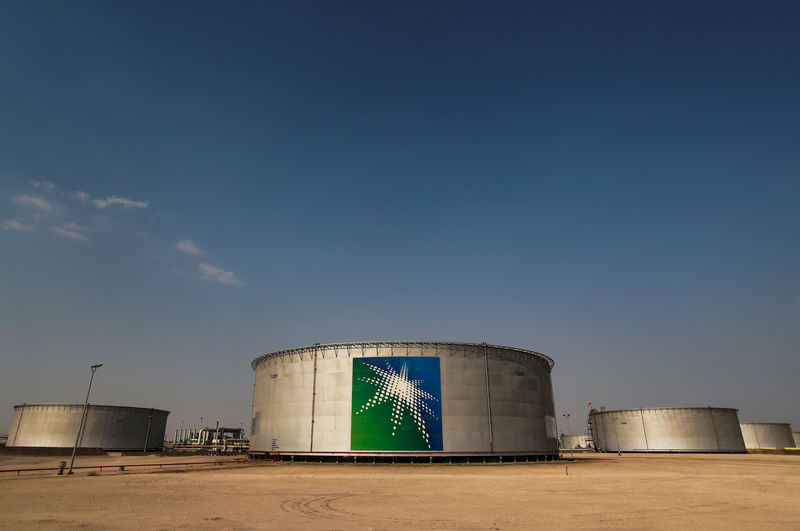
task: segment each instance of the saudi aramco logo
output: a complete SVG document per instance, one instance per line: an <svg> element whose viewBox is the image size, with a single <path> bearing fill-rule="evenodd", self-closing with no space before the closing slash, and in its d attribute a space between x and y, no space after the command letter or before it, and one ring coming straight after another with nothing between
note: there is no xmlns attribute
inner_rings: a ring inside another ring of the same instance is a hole
<svg viewBox="0 0 800 531"><path fill-rule="evenodd" d="M351 450L408 451L442 451L442 437L440 362L439 357L379 357L353 359Z"/></svg>

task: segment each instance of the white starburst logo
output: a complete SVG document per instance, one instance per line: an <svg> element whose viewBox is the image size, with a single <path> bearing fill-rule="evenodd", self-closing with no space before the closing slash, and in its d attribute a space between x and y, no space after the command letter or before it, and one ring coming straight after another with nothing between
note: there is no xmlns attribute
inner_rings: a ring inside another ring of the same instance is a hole
<svg viewBox="0 0 800 531"><path fill-rule="evenodd" d="M365 364L375 373L375 377L363 377L358 379L376 386L375 394L363 404L356 414L387 401L392 403L391 415L392 429L392 435L394 436L398 427L402 425L404 414L410 416L425 440L426 444L430 448L429 436L422 413L426 413L436 418L434 411L425 401L437 401L436 397L420 388L421 380L409 380L407 363L404 362L399 373L386 361L386 370L370 364Z"/></svg>

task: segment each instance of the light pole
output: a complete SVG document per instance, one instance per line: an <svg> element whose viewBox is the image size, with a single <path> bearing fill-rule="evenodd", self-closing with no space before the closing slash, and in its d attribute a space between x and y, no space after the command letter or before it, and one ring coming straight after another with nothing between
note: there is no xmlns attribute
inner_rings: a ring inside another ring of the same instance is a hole
<svg viewBox="0 0 800 531"><path fill-rule="evenodd" d="M150 432L151 425L153 414L154 409L152 408L151 408L148 416L148 420L145 440L144 443L143 454L147 452Z"/></svg>
<svg viewBox="0 0 800 531"><path fill-rule="evenodd" d="M103 364L95 364L90 367L91 371L91 375L83 410L78 432L72 454L68 474L73 474L73 466L78 445L80 441L84 426L87 410L89 396L94 374L98 368L103 366Z"/></svg>

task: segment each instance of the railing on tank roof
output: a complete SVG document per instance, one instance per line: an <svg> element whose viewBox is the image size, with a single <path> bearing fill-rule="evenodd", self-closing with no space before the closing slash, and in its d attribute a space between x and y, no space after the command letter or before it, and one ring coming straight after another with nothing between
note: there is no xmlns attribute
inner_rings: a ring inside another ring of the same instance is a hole
<svg viewBox="0 0 800 531"><path fill-rule="evenodd" d="M316 350L328 350L357 348L361 349L370 348L412 348L417 347L422 348L431 346L437 348L469 347L477 350L483 348L506 350L536 357L544 361L551 369L554 365L554 360L546 355L530 350L514 347L480 343L420 341L366 341L362 342L350 342L317 344L281 350L265 354L254 359L250 365L253 370L264 361L286 355L298 354L304 352Z"/></svg>
<svg viewBox="0 0 800 531"><path fill-rule="evenodd" d="M727 407L709 406L689 406L685 407L650 407L604 410L590 411L589 415L631 412L664 411L703 410L703 411L714 410L731 411L738 412L740 409Z"/></svg>

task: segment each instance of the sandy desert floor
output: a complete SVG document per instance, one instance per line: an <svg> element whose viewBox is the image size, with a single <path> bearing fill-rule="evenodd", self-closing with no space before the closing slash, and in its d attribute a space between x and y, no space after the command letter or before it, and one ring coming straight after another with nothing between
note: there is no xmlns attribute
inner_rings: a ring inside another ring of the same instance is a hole
<svg viewBox="0 0 800 531"><path fill-rule="evenodd" d="M402 465L265 463L194 467L181 471L106 471L94 476L83 470L71 477L56 477L52 472L24 475L0 474L0 527L7 529L67 528L212 529L345 529L352 528L519 529L536 527L557 528L651 528L800 529L800 456L756 455L590 455L576 456L573 462L517 464ZM0 466L53 466L54 458L3 457ZM153 462L153 457L86 457L81 458L81 464ZM175 461L204 460L200 458L171 458Z"/></svg>

